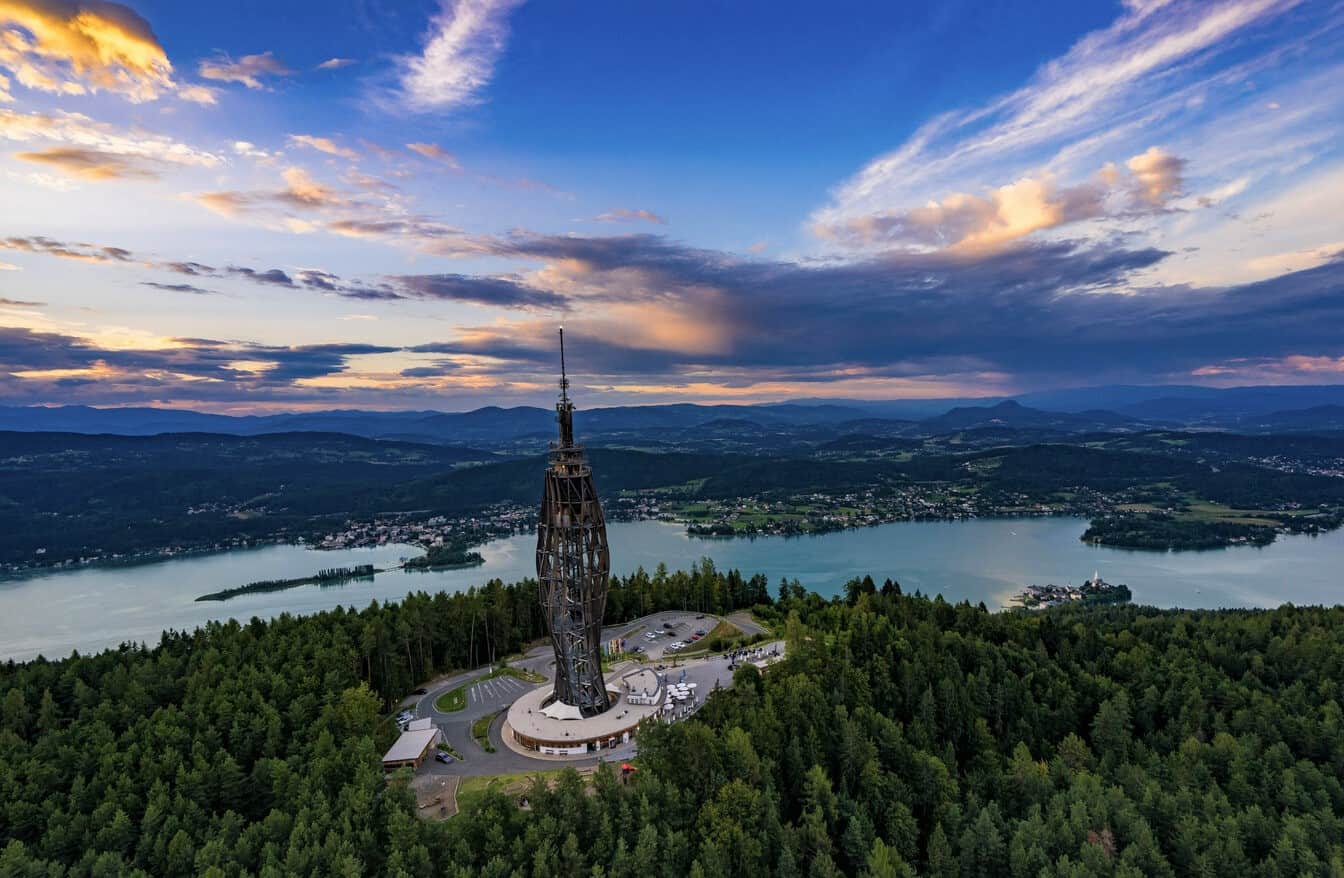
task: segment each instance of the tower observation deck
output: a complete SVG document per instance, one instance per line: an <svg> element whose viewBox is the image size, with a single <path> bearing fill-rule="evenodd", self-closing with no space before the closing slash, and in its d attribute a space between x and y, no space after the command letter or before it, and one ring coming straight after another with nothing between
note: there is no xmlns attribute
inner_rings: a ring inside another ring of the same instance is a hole
<svg viewBox="0 0 1344 878"><path fill-rule="evenodd" d="M572 418L574 406L568 395L569 384L565 368L563 327L560 331L561 372L560 395L557 405L558 440L551 443L539 517L536 562L540 597L556 658L554 701L587 718L607 710L610 703L601 668L601 629L608 588L610 561L604 517L583 447L575 443Z"/></svg>

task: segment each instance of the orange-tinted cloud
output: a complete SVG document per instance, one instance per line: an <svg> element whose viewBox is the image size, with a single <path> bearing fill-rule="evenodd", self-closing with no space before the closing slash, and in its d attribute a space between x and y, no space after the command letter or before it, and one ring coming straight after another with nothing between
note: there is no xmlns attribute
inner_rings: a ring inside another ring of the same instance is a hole
<svg viewBox="0 0 1344 878"><path fill-rule="evenodd" d="M339 145L329 138L309 135L288 135L288 141L293 145L304 146L326 154L353 160L358 159L358 153L353 149Z"/></svg>
<svg viewBox="0 0 1344 878"><path fill-rule="evenodd" d="M135 102L151 100L174 88L171 63L148 23L128 7L106 0L0 0L0 62L0 66L10 70L15 80L26 87L55 93L82 94L89 91L116 92Z"/></svg>
<svg viewBox="0 0 1344 878"><path fill-rule="evenodd" d="M1148 206L1160 208L1181 191L1182 184L1182 173L1187 161L1154 146L1144 152L1129 159L1125 164L1134 176L1137 200Z"/></svg>
<svg viewBox="0 0 1344 878"><path fill-rule="evenodd" d="M1052 175L1027 176L980 194L957 192L919 207L889 210L854 217L838 225L819 225L814 228L820 237L863 246L897 244L966 250L981 250L1004 246L1035 233L1073 223L1105 217L1117 217L1165 210L1170 200L1180 194L1186 161L1155 146L1125 162L1126 171L1108 163L1088 181L1072 186L1059 186Z"/></svg>
<svg viewBox="0 0 1344 878"><path fill-rule="evenodd" d="M462 167L454 155L437 144L431 143L414 142L406 144L408 149L429 160L439 162L454 170L460 171Z"/></svg>
<svg viewBox="0 0 1344 878"><path fill-rule="evenodd" d="M119 154L75 147L53 147L41 151L16 153L15 157L21 160L41 164L67 176L88 180L99 181L118 179L149 179L157 177L157 173L135 159Z"/></svg>

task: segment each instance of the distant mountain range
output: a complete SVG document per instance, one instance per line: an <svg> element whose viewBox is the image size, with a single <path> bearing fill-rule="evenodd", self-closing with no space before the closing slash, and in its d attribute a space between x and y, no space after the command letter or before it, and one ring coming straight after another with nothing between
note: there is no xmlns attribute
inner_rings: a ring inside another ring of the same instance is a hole
<svg viewBox="0 0 1344 878"><path fill-rule="evenodd" d="M575 424L589 442L674 443L741 439L822 442L844 436L918 437L967 430L1028 430L1046 433L1110 432L1185 427L1256 432L1297 432L1344 430L1344 385L1219 388L1188 386L1114 386L1024 394L1015 398L916 400L804 400L762 405L706 405L684 404L607 407L579 411ZM252 435L292 432L326 432L389 440L469 445L503 442L527 445L543 443L554 431L554 412L540 407L487 407L467 412L338 410L268 415L232 416L162 408L0 407L0 430L147 435L194 432Z"/></svg>

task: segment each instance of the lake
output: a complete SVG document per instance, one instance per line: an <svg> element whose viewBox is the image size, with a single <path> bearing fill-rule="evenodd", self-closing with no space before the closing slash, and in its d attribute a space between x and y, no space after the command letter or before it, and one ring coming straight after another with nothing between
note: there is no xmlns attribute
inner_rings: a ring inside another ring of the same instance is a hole
<svg viewBox="0 0 1344 878"><path fill-rule="evenodd" d="M824 595L836 594L846 580L869 572L879 583L890 575L906 589L1001 607L1011 593L1030 583L1078 583L1098 570L1106 581L1130 584L1136 602L1163 607L1272 607L1284 602L1333 605L1344 601L1344 529L1320 536L1287 536L1264 548L1245 547L1197 552L1146 552L1087 546L1078 539L1087 522L1073 518L1027 518L937 522L904 522L814 536L743 539L690 538L680 525L652 521L609 524L613 571L623 575L641 566L651 571L662 561L671 569L685 568L707 555L721 568L769 575L773 594L781 577L795 578ZM390 571L370 580L330 586L307 585L283 591L245 595L225 602L195 602L198 595L255 581L310 576L319 569L370 563L380 568L421 553L413 545L324 551L282 545L190 556L132 566L109 566L40 572L0 581L0 660L66 656L71 650L92 651L130 640L154 643L165 629L188 630L215 619L310 613L340 605L364 607L372 600L397 600L411 590L458 591L496 577L509 582L534 575L534 535L520 535L496 540L480 548L486 564L470 569L424 572Z"/></svg>

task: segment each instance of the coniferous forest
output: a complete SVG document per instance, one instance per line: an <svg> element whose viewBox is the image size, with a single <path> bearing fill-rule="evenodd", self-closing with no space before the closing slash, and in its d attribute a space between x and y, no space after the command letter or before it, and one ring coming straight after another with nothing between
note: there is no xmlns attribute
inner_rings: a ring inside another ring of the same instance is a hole
<svg viewBox="0 0 1344 878"><path fill-rule="evenodd" d="M768 595L763 579L720 573L706 563L689 573L636 575L614 583L609 622L670 606L722 612L749 605L788 638L787 659L764 673L748 666L691 721L642 732L638 772L628 785L601 769L587 790L576 774L529 791L526 808L498 793L443 823L421 820L403 783L384 779L378 757L393 733L386 712L408 689L443 670L501 658L540 634L533 584L495 584L461 595L412 595L399 604L166 633L157 645L0 667L0 876L109 875L684 876L1247 876L1344 875L1344 609L1282 607L1271 611L1163 611L1125 606L1000 613L900 593L899 585L857 581L830 602L789 584Z"/></svg>

